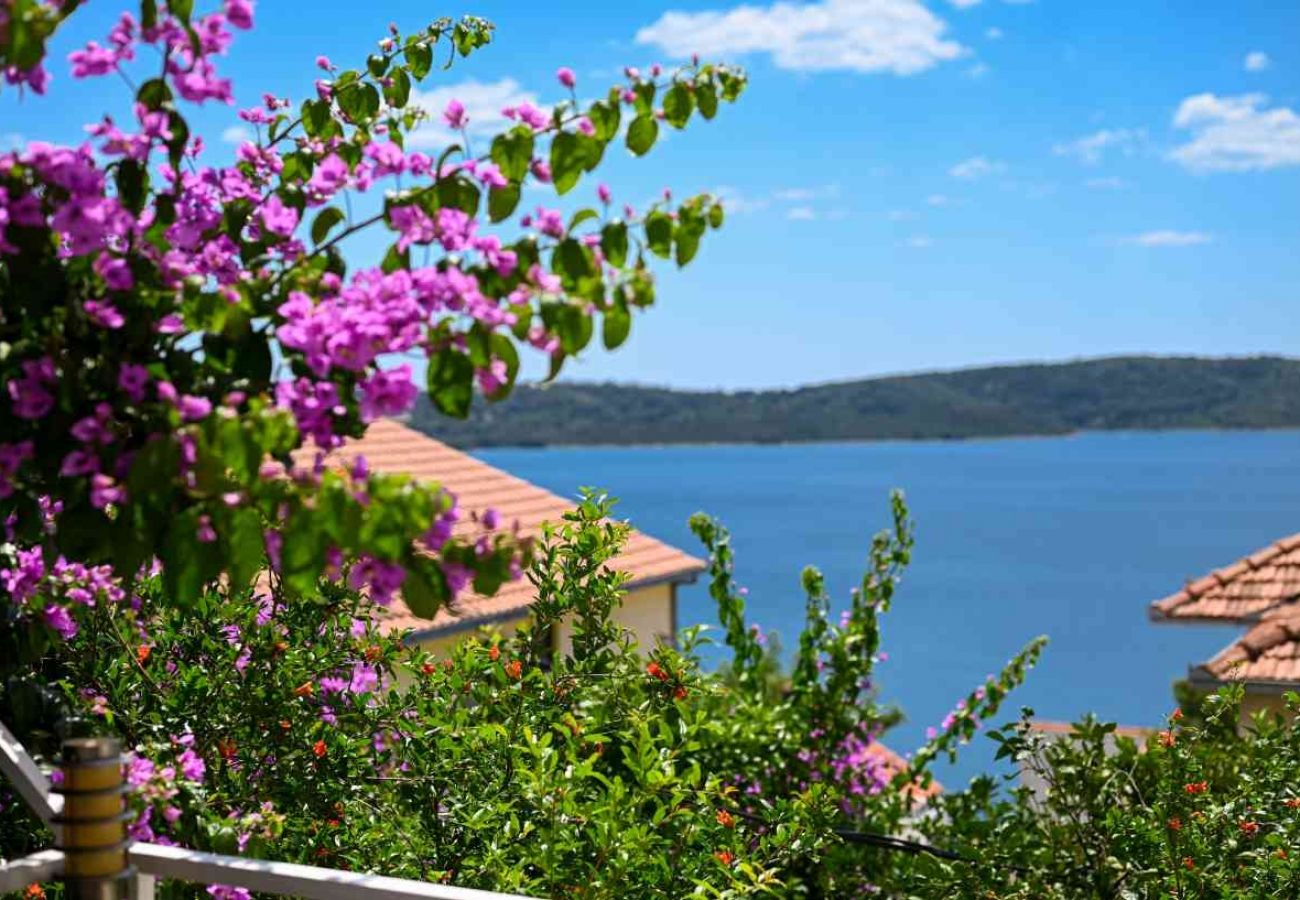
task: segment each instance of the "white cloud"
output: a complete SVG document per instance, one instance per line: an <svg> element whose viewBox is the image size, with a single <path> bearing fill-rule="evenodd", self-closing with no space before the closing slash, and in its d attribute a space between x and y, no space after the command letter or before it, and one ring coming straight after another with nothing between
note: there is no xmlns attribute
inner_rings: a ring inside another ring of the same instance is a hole
<svg viewBox="0 0 1300 900"><path fill-rule="evenodd" d="M1140 129L1103 129L1075 140L1054 145L1053 151L1056 155L1073 157L1088 165L1098 164L1107 152L1117 151L1127 156L1132 155L1144 143L1146 136L1145 131Z"/></svg>
<svg viewBox="0 0 1300 900"><path fill-rule="evenodd" d="M915 249L921 249L931 247L933 243L932 239L926 235L915 235L905 240L901 245Z"/></svg>
<svg viewBox="0 0 1300 900"><path fill-rule="evenodd" d="M953 177L965 180L976 180L992 174L1003 172L1006 168L1004 163L989 159L983 156L975 156L955 164L948 170L948 174Z"/></svg>
<svg viewBox="0 0 1300 900"><path fill-rule="evenodd" d="M1220 97L1211 93L1204 93L1183 99L1174 117L1174 127L1190 131L1192 136L1189 142L1174 149L1168 156L1193 172L1258 171L1300 165L1300 116L1288 107L1265 108L1268 99L1262 94L1249 94L1231 97Z"/></svg>
<svg viewBox="0 0 1300 900"><path fill-rule="evenodd" d="M247 125L239 124L228 126L221 132L221 140L226 143L233 144L240 144L254 140L255 136L252 130Z"/></svg>
<svg viewBox="0 0 1300 900"><path fill-rule="evenodd" d="M988 40L1001 40L1004 36L1004 31L996 26L985 28L984 35Z"/></svg>
<svg viewBox="0 0 1300 900"><path fill-rule="evenodd" d="M979 79L983 77L991 71L989 66L982 62L978 62L967 68L964 74L968 77L974 79Z"/></svg>
<svg viewBox="0 0 1300 900"><path fill-rule="evenodd" d="M791 208L787 211L786 218L793 221L811 221L817 218L816 212L810 207L803 206Z"/></svg>
<svg viewBox="0 0 1300 900"><path fill-rule="evenodd" d="M1110 176L1106 177L1089 178L1084 184L1089 188L1095 190L1120 190L1129 186L1127 181L1117 176Z"/></svg>
<svg viewBox="0 0 1300 900"><path fill-rule="evenodd" d="M925 202L929 205L935 207L942 207L951 204L951 198L943 194L932 194L927 197Z"/></svg>
<svg viewBox="0 0 1300 900"><path fill-rule="evenodd" d="M765 210L770 205L768 199L748 197L736 188L721 185L712 192L718 197L725 211L730 215L741 215Z"/></svg>
<svg viewBox="0 0 1300 900"><path fill-rule="evenodd" d="M1123 242L1145 247L1183 247L1207 244L1213 242L1213 237L1208 233L1197 231L1154 230L1127 237Z"/></svg>
<svg viewBox="0 0 1300 900"><path fill-rule="evenodd" d="M982 0L947 0L951 5L957 8L962 9L970 8L979 5Z"/></svg>
<svg viewBox="0 0 1300 900"><path fill-rule="evenodd" d="M889 221L895 222L910 221L918 218L918 214L913 211L904 209L891 210L886 214Z"/></svg>
<svg viewBox="0 0 1300 900"><path fill-rule="evenodd" d="M1267 53L1260 51L1252 51L1245 56L1244 61L1244 69L1249 72L1259 72L1268 68L1271 64L1271 60Z"/></svg>
<svg viewBox="0 0 1300 900"><path fill-rule="evenodd" d="M730 9L699 12L669 11L635 35L638 44L654 46L667 55L682 59L697 53L707 57L767 53L779 68L798 71L826 71L885 72L908 76L961 56L967 51L960 43L943 38L948 25L918 0L824 0L804 5L778 1L767 6L740 5Z"/></svg>
<svg viewBox="0 0 1300 900"><path fill-rule="evenodd" d="M460 134L448 128L441 115L452 99L460 101L465 108L468 119L467 130L471 138L488 136L502 130L509 121L500 113L503 108L527 102L540 107L537 97L534 93L524 90L516 80L507 77L495 82L484 82L470 80L425 91L412 90L409 105L426 111L429 119L420 125L407 139L407 147L438 148L462 141Z"/></svg>

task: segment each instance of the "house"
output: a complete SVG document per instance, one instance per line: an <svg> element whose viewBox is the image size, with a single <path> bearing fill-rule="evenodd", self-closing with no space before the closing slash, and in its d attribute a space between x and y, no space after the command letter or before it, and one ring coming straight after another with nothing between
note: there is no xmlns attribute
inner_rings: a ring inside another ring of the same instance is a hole
<svg viewBox="0 0 1300 900"><path fill-rule="evenodd" d="M1241 683L1245 692L1241 713L1243 726L1259 710L1284 710L1283 693L1300 689L1300 533L1279 540L1230 565L1214 571L1150 606L1150 618L1157 622L1179 622L1218 623L1249 626L1247 632L1207 662L1190 667L1188 680L1194 686L1209 691L1228 683Z"/></svg>
<svg viewBox="0 0 1300 900"><path fill-rule="evenodd" d="M1282 712L1285 708L1283 696L1288 691L1300 691L1300 609L1285 607L1267 613L1243 635L1207 662L1192 667L1189 673L1189 684L1209 692L1229 683L1242 683L1245 692L1242 703L1241 722L1246 725L1254 713L1264 710Z"/></svg>
<svg viewBox="0 0 1300 900"><path fill-rule="evenodd" d="M1036 752L1018 761L1021 786L1028 787L1038 801L1046 801L1050 785L1040 772L1045 768L1041 752ZM1104 737L1103 745L1106 755L1111 756L1118 751L1117 739L1124 738L1134 741L1140 748L1144 747L1147 739L1156 730L1145 727L1118 725ZM1075 726L1071 723L1034 719L1029 724L1030 736L1040 736L1045 742L1069 741L1075 733Z"/></svg>
<svg viewBox="0 0 1300 900"><path fill-rule="evenodd" d="M543 522L557 522L574 503L492 466L395 421L383 420L371 424L365 436L330 454L326 465L349 465L362 454L373 471L437 482L455 495L464 514L456 526L457 534L484 534L484 527L471 514L496 509L503 530L518 522L520 536L539 536ZM674 640L677 630L678 586L694 581L705 567L704 561L635 530L621 553L610 565L630 575L623 604L613 616L644 647ZM488 625L507 632L524 623L535 597L532 583L524 579L504 584L493 597L464 593L455 602L453 611L441 610L432 621L415 617L399 598L378 613L384 631L412 629L408 641L434 652L444 652L466 635ZM552 637L555 652L569 647L569 631L562 625Z"/></svg>

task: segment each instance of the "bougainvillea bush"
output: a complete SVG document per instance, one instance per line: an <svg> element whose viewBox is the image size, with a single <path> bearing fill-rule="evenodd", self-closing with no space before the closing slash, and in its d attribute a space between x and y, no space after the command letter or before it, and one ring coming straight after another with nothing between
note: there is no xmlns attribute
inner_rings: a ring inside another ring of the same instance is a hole
<svg viewBox="0 0 1300 900"><path fill-rule="evenodd" d="M502 399L516 380L522 351L543 354L553 375L599 333L606 348L618 347L655 294L647 260L659 256L685 266L724 211L708 194L639 210L614 204L609 188L588 180L607 152L648 153L662 129L712 117L745 86L740 71L698 63L673 72L627 69L626 81L580 102L571 69L556 73L569 98L545 110L526 103L504 110L509 126L474 157L463 140L432 156L406 148L406 139L429 115L466 134L463 104L427 111L410 106L413 87L491 40L492 26L481 19L441 20L412 34L391 28L358 68L340 69L322 56L316 84L297 100L265 94L239 114L259 131L227 164L212 164L184 115L193 105L234 103L235 89L218 65L238 32L253 27L252 0L227 0L203 14L191 2L143 0L135 13L125 11L107 36L68 55L72 80L123 74L135 93L131 120L90 122L87 143L60 147L37 141L0 154L0 518L12 549L3 585L20 620L33 624L16 637L29 657L52 635L71 636L92 604L117 603L131 595L131 582L157 567L168 602L191 605L216 582L245 587L270 563L286 598L309 596L322 572L339 566L381 603L399 588L414 612L429 617L469 585L489 595L527 563L527 546L504 532L469 544L449 535L456 500L441 488L367 471L326 472L312 462L382 416L408 411L422 389L445 414L464 416L475 396ZM0 70L13 91L54 94L44 56L47 41L78 3L5 0L0 5ZM594 201L566 216L546 205L520 209L525 187L568 194L581 185ZM357 260L344 253L349 238L367 229L387 236L381 258ZM351 197L366 194L373 215L354 215Z"/></svg>

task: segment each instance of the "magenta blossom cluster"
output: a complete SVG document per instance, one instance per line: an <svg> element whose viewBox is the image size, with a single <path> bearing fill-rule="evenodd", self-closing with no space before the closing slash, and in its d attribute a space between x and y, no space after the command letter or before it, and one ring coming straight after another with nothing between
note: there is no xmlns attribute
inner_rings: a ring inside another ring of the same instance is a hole
<svg viewBox="0 0 1300 900"><path fill-rule="evenodd" d="M78 633L77 615L79 610L90 608L102 602L120 603L127 595L109 566L88 566L59 557L51 565L47 565L42 546L15 549L12 565L0 569L0 582L22 614L30 610L67 641Z"/></svg>

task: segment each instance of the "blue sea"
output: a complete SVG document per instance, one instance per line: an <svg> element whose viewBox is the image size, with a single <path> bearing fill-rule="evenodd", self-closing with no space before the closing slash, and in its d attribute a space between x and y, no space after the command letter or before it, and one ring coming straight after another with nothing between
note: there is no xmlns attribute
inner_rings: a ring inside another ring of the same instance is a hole
<svg viewBox="0 0 1300 900"><path fill-rule="evenodd" d="M1232 626L1154 625L1147 620L1147 603L1284 535L1300 531L1300 431L1276 432L1110 432L1059 437L963 441L601 448L487 449L478 457L569 497L583 485L598 486L620 498L619 513L645 532L698 554L686 520L700 509L720 518L733 532L738 580L747 587L750 620L779 633L793 647L804 613L798 573L809 563L821 568L841 605L860 578L871 534L887 524L889 490L903 489L915 518L917 541L912 564L884 624L885 661L877 671L883 700L900 705L908 718L885 739L902 753L923 743L925 727L939 723L954 702L1037 634L1051 639L1040 664L1003 710L1012 719L1025 704L1043 719L1070 720L1088 711L1123 724L1156 725L1172 707L1170 684L1239 634ZM949 785L994 768L992 743L981 736L967 748L958 766L937 771ZM681 624L717 624L702 580L680 593Z"/></svg>

